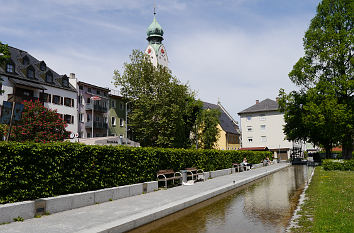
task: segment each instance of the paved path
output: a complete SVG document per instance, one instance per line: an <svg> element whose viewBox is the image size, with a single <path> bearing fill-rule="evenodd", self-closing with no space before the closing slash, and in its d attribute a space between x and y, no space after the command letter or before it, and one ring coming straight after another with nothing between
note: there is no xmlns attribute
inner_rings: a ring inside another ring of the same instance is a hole
<svg viewBox="0 0 354 233"><path fill-rule="evenodd" d="M0 232L23 233L67 233L116 232L122 232L132 229L180 210L245 184L279 170L290 165L285 163L281 163L265 167L254 169L244 172L223 176L196 183L190 186L180 186L173 188L121 199L113 201L62 212L39 218L28 219L23 222L16 222L4 225L0 225Z"/></svg>

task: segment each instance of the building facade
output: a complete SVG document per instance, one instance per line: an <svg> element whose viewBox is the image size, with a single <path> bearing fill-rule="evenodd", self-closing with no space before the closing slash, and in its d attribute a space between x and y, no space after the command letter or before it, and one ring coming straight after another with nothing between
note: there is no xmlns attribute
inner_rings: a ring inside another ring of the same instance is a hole
<svg viewBox="0 0 354 233"><path fill-rule="evenodd" d="M126 102L123 97L119 96L118 94L111 91L109 95L110 100L109 119L109 136L118 136L121 138L127 138L127 132L126 132L128 129L126 123L126 108L127 110Z"/></svg>
<svg viewBox="0 0 354 233"><path fill-rule="evenodd" d="M109 99L109 89L97 86L87 83L80 81L73 81L76 79L72 78L73 82L77 82L78 94L78 107L79 123L78 130L80 139L81 138L104 137L108 136L108 121Z"/></svg>
<svg viewBox="0 0 354 233"><path fill-rule="evenodd" d="M77 114L77 93L75 87L70 84L69 79L66 75L60 75L46 65L45 61L40 61L27 52L13 47L9 46L9 51L11 55L10 59L4 66L0 67L0 76L2 80L1 89L4 92L0 94L0 105L2 106L4 101L20 103L26 100L33 100L31 101L39 100L46 107L53 110L56 110L67 123L66 130L77 134L78 123Z"/></svg>
<svg viewBox="0 0 354 233"><path fill-rule="evenodd" d="M242 142L242 148L253 148L266 147L274 153L274 157L283 160L289 160L291 151L295 148L301 148L301 144L286 140L286 137L283 132L284 118L284 114L278 111L278 102L270 99L266 99L260 102L257 99L256 104L238 113L241 120Z"/></svg>
<svg viewBox="0 0 354 233"><path fill-rule="evenodd" d="M216 149L225 150L236 150L240 148L240 136L241 134L237 123L226 110L221 104L219 101L217 105L205 102L203 102L203 109L217 109L220 111L219 124L217 127L219 128L219 136L216 145Z"/></svg>

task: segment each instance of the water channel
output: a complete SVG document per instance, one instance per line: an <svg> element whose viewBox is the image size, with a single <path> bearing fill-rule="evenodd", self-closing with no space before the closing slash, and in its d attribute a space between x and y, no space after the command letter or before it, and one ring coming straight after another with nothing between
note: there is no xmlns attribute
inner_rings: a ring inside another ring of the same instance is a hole
<svg viewBox="0 0 354 233"><path fill-rule="evenodd" d="M299 165L288 167L266 177L253 182L240 188L233 190L181 211L131 231L131 233L141 232L158 233L175 233L179 232L194 233L235 233L240 232L244 233L265 232L269 233L280 232L284 232L295 209L300 195L308 181L313 168Z"/></svg>

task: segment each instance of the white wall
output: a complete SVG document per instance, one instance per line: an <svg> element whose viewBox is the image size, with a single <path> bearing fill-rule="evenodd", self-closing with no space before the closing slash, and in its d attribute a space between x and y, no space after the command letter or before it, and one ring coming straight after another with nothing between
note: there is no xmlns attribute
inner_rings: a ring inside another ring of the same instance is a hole
<svg viewBox="0 0 354 233"><path fill-rule="evenodd" d="M273 111L275 112L267 112L247 114L242 114L240 117L241 121L242 137L242 147L268 147L269 149L286 148L292 148L293 144L285 139L285 136L283 132L283 125L285 124L283 114ZM261 125L265 125L265 129L261 129ZM252 138L253 142L249 142L249 138ZM250 131L247 129L249 128L253 129ZM262 113L265 116L261 116ZM250 117L250 119L247 118Z"/></svg>

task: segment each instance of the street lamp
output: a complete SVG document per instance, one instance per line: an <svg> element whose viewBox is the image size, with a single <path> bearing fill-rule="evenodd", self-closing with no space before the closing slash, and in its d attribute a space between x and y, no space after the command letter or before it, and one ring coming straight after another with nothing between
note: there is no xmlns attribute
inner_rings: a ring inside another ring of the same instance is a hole
<svg viewBox="0 0 354 233"><path fill-rule="evenodd" d="M91 134L92 132L91 138L95 137L94 136L94 101L97 100L101 100L101 98L97 96L93 96L89 98L92 100L92 127Z"/></svg>

